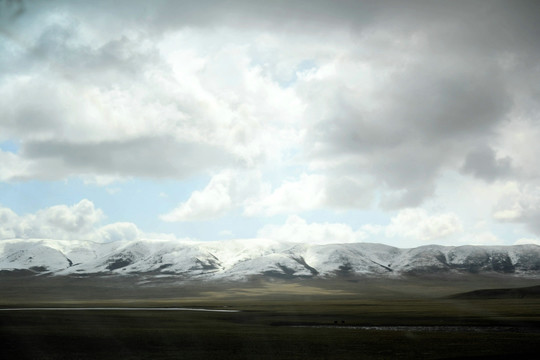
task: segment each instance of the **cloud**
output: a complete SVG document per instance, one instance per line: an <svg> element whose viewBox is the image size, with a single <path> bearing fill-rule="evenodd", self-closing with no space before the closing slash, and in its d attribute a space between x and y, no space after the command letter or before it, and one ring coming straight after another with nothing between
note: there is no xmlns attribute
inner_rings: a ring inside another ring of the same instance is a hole
<svg viewBox="0 0 540 360"><path fill-rule="evenodd" d="M302 174L297 181L286 181L273 191L264 193L260 197L248 199L243 213L248 216L261 215L273 215L283 213L292 213L307 210L312 210L322 206L326 198L325 187L325 180L323 176Z"/></svg>
<svg viewBox="0 0 540 360"><path fill-rule="evenodd" d="M504 178L507 174L511 173L511 161L509 157L500 158L496 158L496 155L492 148L486 146L475 149L468 154L462 167L463 172L472 174L474 176L487 181L492 181L497 179Z"/></svg>
<svg viewBox="0 0 540 360"><path fill-rule="evenodd" d="M44 210L39 211L36 215L37 220L58 229L67 232L86 232L101 219L103 215L101 211L95 208L93 203L85 199L70 207L62 205L53 206Z"/></svg>
<svg viewBox="0 0 540 360"><path fill-rule="evenodd" d="M521 238L523 239L519 239L514 242L514 246L515 245L533 244L540 245L540 240L538 239L537 239Z"/></svg>
<svg viewBox="0 0 540 360"><path fill-rule="evenodd" d="M55 238L59 239L74 238L86 235L103 217L101 210L95 208L91 201L84 199L72 206L59 205L40 210L33 214L28 214L21 216L6 208L1 208L2 219L1 232L3 238Z"/></svg>
<svg viewBox="0 0 540 360"><path fill-rule="evenodd" d="M251 216L270 216L278 214L289 214L325 208L345 209L356 208L366 208L371 204L373 196L373 184L364 182L360 179L343 176L335 176L331 177L323 175L302 173L297 179L287 180L271 191L269 187L258 196L247 199L244 203L244 215Z"/></svg>
<svg viewBox="0 0 540 360"><path fill-rule="evenodd" d="M161 216L162 220L170 222L177 221L183 221L206 220L211 219L223 214L232 208L233 203L229 191L231 176L230 174L221 174L213 177L208 185L201 191L197 191L193 192L188 200L182 203L176 208L170 212Z"/></svg>
<svg viewBox="0 0 540 360"><path fill-rule="evenodd" d="M195 221L215 219L234 209L243 209L243 216L271 216L279 214L290 214L324 208L332 208L345 209L359 207L367 207L372 199L372 189L370 184L366 185L355 179L344 177L338 177L328 178L324 176L313 174L301 174L299 178L285 181L273 190L268 182L262 181L262 174L256 171L240 171L224 170L211 178L207 186L201 190L194 191L189 198L169 213L161 215L161 219L168 222L183 221Z"/></svg>
<svg viewBox="0 0 540 360"><path fill-rule="evenodd" d="M503 241L498 237L492 233L490 232L482 232L484 233L475 234L465 240L467 244L473 245L484 246L503 245Z"/></svg>
<svg viewBox="0 0 540 360"><path fill-rule="evenodd" d="M303 107L293 90L282 87L261 70L261 64L253 63L249 48L239 44L253 39L232 40L227 34L213 33L207 34L181 29L154 40L129 29L117 34L95 34L91 23L77 21L74 8L73 13L37 18L33 29L36 33L26 33L30 38L27 51L7 52L14 71L0 73L0 107L7 109L0 121L1 139L18 139L20 150L4 163L6 180L17 181L23 179L63 179L75 176L130 177L162 177L182 179L192 175L233 167L252 167L270 161L278 162L298 136L293 119L300 117ZM214 42L223 35L224 42Z"/></svg>
<svg viewBox="0 0 540 360"><path fill-rule="evenodd" d="M142 236L142 232L133 223L114 223L103 226L98 226L104 218L104 214L100 209L96 209L93 203L86 198L71 206L63 205L57 205L40 210L35 213L20 215L7 208L0 208L0 239L28 239L35 238L73 240L90 240L100 242L104 242L124 240L133 240Z"/></svg>
<svg viewBox="0 0 540 360"><path fill-rule="evenodd" d="M525 224L527 228L535 234L540 234L540 225L538 221L540 217L540 186L531 185L522 185L516 182L508 182L499 195L499 199L493 210L493 218L499 222L516 223Z"/></svg>
<svg viewBox="0 0 540 360"><path fill-rule="evenodd" d="M490 133L502 123L510 109L511 99L499 69L494 65L479 61L485 54L466 54L462 57L433 55L433 48L441 40L419 31L407 33L385 33L383 30L365 35L363 43L367 54L352 52L333 61L331 73L321 66L318 71L325 74L307 76L298 87L307 105L307 132L305 144L313 166L331 173L339 172L351 176L368 174L395 195L382 203L387 208L417 206L433 194L436 182L443 171L457 168L470 149L476 147L479 141L487 141ZM375 52L381 45L387 52Z"/></svg>
<svg viewBox="0 0 540 360"><path fill-rule="evenodd" d="M511 159L512 171L508 180L515 180L523 184L534 183L540 176L540 171L538 166L536 166L538 153L540 152L540 145L537 140L540 136L540 123L534 109L538 109L539 105L538 98L533 100L527 100L528 106L520 106L510 117L509 121L504 124L498 131L500 133L498 151L502 159ZM523 94L523 97L529 97L538 95L533 91ZM533 73L528 75L533 79L537 79ZM516 91L523 91L524 89L516 89ZM535 101L531 105L529 101Z"/></svg>
<svg viewBox="0 0 540 360"><path fill-rule="evenodd" d="M24 145L21 151L22 156L35 162L32 171L42 176L53 176L57 178L64 172L64 176L80 174L108 174L124 176L161 177L174 177L183 178L197 172L201 168L208 169L233 162L233 157L217 147L199 143L182 142L170 137L143 137L132 140L82 143L60 142L55 141L31 142ZM56 174L50 174L50 169L57 169Z"/></svg>
<svg viewBox="0 0 540 360"><path fill-rule="evenodd" d="M17 234L17 230L18 230L15 226L18 217L16 213L9 209L5 208L0 208L0 220L2 224L0 228L0 238L3 239L15 238Z"/></svg>
<svg viewBox="0 0 540 360"><path fill-rule="evenodd" d="M132 241L140 238L142 234L135 224L131 223L124 222L120 223L115 223L104 226L98 229L96 237L103 242L124 241Z"/></svg>
<svg viewBox="0 0 540 360"><path fill-rule="evenodd" d="M490 191L466 194L475 201L490 194L510 180L515 188L502 195L492 214L500 223L523 224L535 234L539 232L537 199L540 90L538 2L530 1L397 1L384 2L344 1L337 4L322 0L270 1L166 1L150 3L138 0L98 1L89 4L69 1L27 2L23 15L1 20L0 56L0 143L8 141L18 144L12 152L0 151L0 181L61 180L76 178L102 185L128 178L174 179L180 185L193 176L213 176L206 187L193 192L162 218L169 221L209 220L236 211L247 216L289 215L323 209L373 209L398 211L395 233L430 241L460 228L453 217L409 212L429 201L446 203L479 178ZM463 201L452 213L468 213ZM419 221L422 226L404 223L406 217ZM474 217L490 217L489 209ZM120 234L135 234L125 226ZM50 228L61 229L60 222Z"/></svg>
<svg viewBox="0 0 540 360"><path fill-rule="evenodd" d="M258 231L257 237L262 238L267 238L280 241L301 242L313 244L343 243L360 242L368 237L368 233L361 230L354 231L351 227L345 224L335 223L313 223L309 224L303 219L295 215L287 218L285 224L281 225L267 225Z"/></svg>
<svg viewBox="0 0 540 360"><path fill-rule="evenodd" d="M207 186L202 190L198 190L193 192L188 199L171 211L160 216L161 220L169 222L195 221L208 220L216 218L223 215L230 210L240 207L245 201L261 191L262 185L260 175L257 171L239 171L225 170L211 177Z"/></svg>
<svg viewBox="0 0 540 360"><path fill-rule="evenodd" d="M386 193L382 205L388 209L419 205L433 194L440 174L447 169L457 169L465 163L465 173L487 177L500 170L483 168L474 172L475 157L491 155L477 152L478 143L495 143L496 132L515 106L531 106L531 93L538 75L530 61L539 53L534 40L539 28L530 13L538 6L524 2L511 6L498 2L406 5L399 2L386 3L346 2L336 6L323 1L263 2L232 1L225 5L211 0L196 4L182 1L132 6L126 2L103 3L95 8L58 1L55 12L38 4L29 5L24 17L9 25L26 39L25 49L6 51L5 71L0 78L0 106L7 111L0 125L4 136L21 140L20 163L29 164L8 179L63 178L80 175L169 177L181 179L193 174L244 165L253 166L279 161L291 149L330 177L339 172L348 177L367 176Z"/></svg>
<svg viewBox="0 0 540 360"><path fill-rule="evenodd" d="M391 223L386 227L386 236L391 237L411 238L423 242L431 242L437 240L439 241L444 238L462 231L462 224L458 217L454 214L450 213L445 214L429 215L424 209L403 209L396 216L391 219Z"/></svg>
<svg viewBox="0 0 540 360"><path fill-rule="evenodd" d="M9 181L13 179L21 177L24 174L28 173L29 162L22 159L18 156L11 152L7 152L0 150L0 181Z"/></svg>

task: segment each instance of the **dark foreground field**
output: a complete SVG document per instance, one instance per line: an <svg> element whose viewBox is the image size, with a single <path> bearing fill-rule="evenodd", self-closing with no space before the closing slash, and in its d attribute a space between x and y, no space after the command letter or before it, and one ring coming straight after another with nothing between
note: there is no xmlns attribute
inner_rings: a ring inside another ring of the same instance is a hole
<svg viewBox="0 0 540 360"><path fill-rule="evenodd" d="M238 309L236 313L177 311L106 310L52 311L46 310L0 311L0 358L5 359L315 359L462 359L505 359L509 358L536 359L540 348L540 300L536 298L504 299L455 299L447 297L455 290L469 290L478 285L469 280L442 284L434 281L354 282L333 283L331 287L315 282L288 283L282 282L204 286L176 284L175 291L181 292L174 297L163 288L139 287L140 298L135 298L137 290L126 291L122 288L136 289L136 284L117 285L101 292L94 289L91 301L82 299L83 288L78 292L65 288L41 294L32 292L39 288L28 282L24 290L5 278L1 308L32 306L95 307L196 307L211 309ZM19 293L26 291L26 302L16 296L17 288ZM65 299L56 298L62 292Z"/></svg>

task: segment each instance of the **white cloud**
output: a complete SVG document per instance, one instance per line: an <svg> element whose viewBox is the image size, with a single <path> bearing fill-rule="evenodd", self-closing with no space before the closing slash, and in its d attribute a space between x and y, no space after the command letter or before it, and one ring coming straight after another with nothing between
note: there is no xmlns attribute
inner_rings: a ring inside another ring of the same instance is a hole
<svg viewBox="0 0 540 360"><path fill-rule="evenodd" d="M493 218L501 222L518 223L526 224L527 228L536 234L540 234L540 226L538 219L540 216L540 186L536 186L532 184L526 184L515 182L507 182L499 195L499 199L493 210Z"/></svg>
<svg viewBox="0 0 540 360"><path fill-rule="evenodd" d="M60 205L50 207L44 210L41 210L36 213L35 218L37 222L41 223L45 226L58 229L67 233L83 233L89 231L98 221L102 219L103 215L101 210L95 209L94 204L90 201L85 199L72 206Z"/></svg>
<svg viewBox="0 0 540 360"><path fill-rule="evenodd" d="M132 241L140 238L142 234L135 224L132 223L123 222L119 223L115 223L103 226L97 230L96 238L103 242L109 242L126 240L127 241Z"/></svg>
<svg viewBox="0 0 540 360"><path fill-rule="evenodd" d="M462 231L462 224L458 217L454 214L450 213L445 214L429 215L424 209L403 209L396 216L391 219L391 223L386 227L386 235L389 237L394 237L411 238L423 242L430 242L444 238Z"/></svg>
<svg viewBox="0 0 540 360"><path fill-rule="evenodd" d="M368 207L373 197L373 184L363 182L358 179L345 176L330 176L302 173L298 179L284 181L280 186L270 192L268 188L260 196L247 199L244 204L244 214L248 216L270 216L278 214L290 214L324 208L347 209Z"/></svg>
<svg viewBox="0 0 540 360"><path fill-rule="evenodd" d="M464 239L464 240L467 244L474 245L484 246L499 245L503 245L503 240L498 237L492 233L490 232L482 232L484 233L474 234Z"/></svg>
<svg viewBox="0 0 540 360"><path fill-rule="evenodd" d="M522 186L515 182L508 182L501 193L498 201L495 206L493 216L496 220L512 222L522 222L535 215L540 212L540 187Z"/></svg>
<svg viewBox="0 0 540 360"><path fill-rule="evenodd" d="M162 220L170 222L179 221L187 221L208 220L220 216L233 207L233 201L229 193L231 184L232 176L230 173L222 173L213 177L207 186L201 191L197 191L193 192L188 200L182 203L176 208L170 212L161 216Z"/></svg>
<svg viewBox="0 0 540 360"><path fill-rule="evenodd" d="M313 223L309 224L303 219L298 216L294 215L289 217L283 225L267 225L260 229L257 235L260 238L267 238L280 241L301 242L314 244L345 243L358 242L362 241L368 237L367 233L361 230L354 231L351 227L345 224L337 223Z"/></svg>
<svg viewBox="0 0 540 360"><path fill-rule="evenodd" d="M159 216L164 221L172 222L179 221L193 221L208 220L216 218L235 208L240 207L246 200L259 194L263 185L261 182L261 174L257 171L239 171L225 170L212 177L206 187L202 190L193 192L188 199L170 212Z"/></svg>
<svg viewBox="0 0 540 360"><path fill-rule="evenodd" d="M324 208L353 208L359 206L367 206L372 197L372 188L354 179L343 177L328 178L324 176L315 174L303 174L297 179L284 181L281 185L272 190L269 184L262 181L262 173L255 171L237 171L225 170L213 176L206 187L202 190L193 192L189 198L175 209L168 213L161 216L163 221L190 221L207 220L219 217L232 209L243 208L244 216L272 216L278 214L290 214Z"/></svg>
<svg viewBox="0 0 540 360"><path fill-rule="evenodd" d="M31 214L19 215L7 208L0 208L0 239L28 239L33 238L75 240L90 240L98 242L105 242L123 240L134 240L143 235L136 225L131 223L114 223L103 226L98 226L104 217L103 213L100 209L96 209L93 203L87 199L83 199L78 203L71 206L58 205L43 209Z"/></svg>
<svg viewBox="0 0 540 360"><path fill-rule="evenodd" d="M17 229L15 225L17 222L18 218L17 214L10 209L4 208L0 208L0 239L6 239L15 238L16 236Z"/></svg>
<svg viewBox="0 0 540 360"><path fill-rule="evenodd" d="M41 23L43 35L29 41L29 51L42 49L54 59L53 66L42 58L32 60L32 65L7 76L0 76L0 108L7 109L0 123L3 138L19 140L21 148L17 155L3 153L3 180L32 179L63 179L70 176L99 177L112 179L133 176L183 178L192 174L235 166L258 166L269 161L278 162L291 147L295 147L299 136L297 124L302 115L304 106L293 89L281 87L252 59L251 48L255 46L253 36L240 33L238 40L228 35L231 30L207 33L183 29L170 32L154 44L139 33L111 34L98 42L85 38L86 24L72 20L65 23ZM31 60L18 53L10 53L11 64Z"/></svg>
<svg viewBox="0 0 540 360"><path fill-rule="evenodd" d="M279 187L273 191L262 195L258 198L253 198L248 200L245 207L244 214L249 216L260 215L273 215L283 213L292 213L302 211L315 209L323 205L326 199L325 178L319 175L312 175L302 174L298 180L294 181L286 181Z"/></svg>
<svg viewBox="0 0 540 360"><path fill-rule="evenodd" d="M540 245L540 239L535 239L525 238L521 238L523 239L519 239L514 242L514 246L515 245L533 244Z"/></svg>
<svg viewBox="0 0 540 360"><path fill-rule="evenodd" d="M9 152L4 152L0 149L0 181L8 181L16 179L24 178L28 173L29 161L22 158L16 154Z"/></svg>

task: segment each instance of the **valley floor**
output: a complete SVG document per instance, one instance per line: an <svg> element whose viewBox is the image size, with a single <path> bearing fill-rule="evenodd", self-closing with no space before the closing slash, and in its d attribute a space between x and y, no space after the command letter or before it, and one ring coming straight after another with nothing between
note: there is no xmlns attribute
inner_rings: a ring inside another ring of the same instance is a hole
<svg viewBox="0 0 540 360"><path fill-rule="evenodd" d="M1 308L20 307L181 307L238 310L240 312L138 311L115 310L67 311L60 310L0 311L0 358L6 359L306 359L458 359L537 358L540 341L540 298L507 299L455 299L447 297L455 290L471 290L489 282L464 279L458 281L412 280L400 282L338 281L332 283L306 282L294 283L277 281L234 284L187 284L164 288L158 287L145 289L137 298L137 288L125 284L124 292L104 281L100 289L89 287L92 280L87 279L88 290L71 293L68 287L53 289L43 293L35 292L39 287L30 280L25 287L12 285L2 288ZM514 285L532 285L535 281L525 282ZM68 279L48 279L59 283Z"/></svg>

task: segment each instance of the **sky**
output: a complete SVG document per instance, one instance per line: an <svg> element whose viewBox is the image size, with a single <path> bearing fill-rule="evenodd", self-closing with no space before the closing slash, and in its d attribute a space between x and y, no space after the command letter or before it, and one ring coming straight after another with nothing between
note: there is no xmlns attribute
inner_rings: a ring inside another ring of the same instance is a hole
<svg viewBox="0 0 540 360"><path fill-rule="evenodd" d="M142 239L198 240L267 239L313 243L377 242L404 248L431 244L452 245L508 245L540 242L540 74L540 1L322 1L318 0L280 1L237 0L225 1L60 1L0 0L0 239L35 238L90 240L100 242Z"/></svg>

